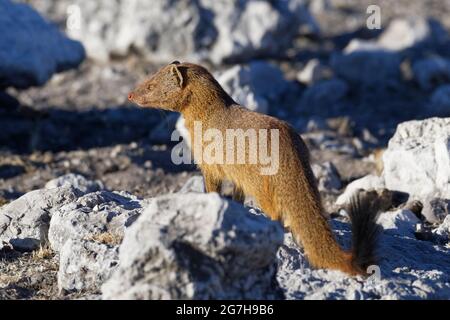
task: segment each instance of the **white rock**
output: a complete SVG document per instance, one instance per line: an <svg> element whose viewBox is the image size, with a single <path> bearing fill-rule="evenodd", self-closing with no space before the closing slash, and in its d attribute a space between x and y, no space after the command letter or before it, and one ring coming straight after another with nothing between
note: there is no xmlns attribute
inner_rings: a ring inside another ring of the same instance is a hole
<svg viewBox="0 0 450 320"><path fill-rule="evenodd" d="M311 33L318 33L318 27L309 13L304 0L284 1L262 1L194 0L182 1L160 0L149 1L143 0L101 0L97 1L75 0L50 0L51 5L39 5L39 0L31 0L44 12L58 19L66 19L67 8L76 6L80 9L81 21L77 28L71 28L67 30L71 36L81 41L85 46L90 57L104 62L112 55L126 55L131 50L135 50L152 61L166 63L172 60L190 60L209 59L216 63L221 63L226 60L234 60L245 61L261 55L282 54L296 36L306 29Z"/></svg>
<svg viewBox="0 0 450 320"><path fill-rule="evenodd" d="M326 162L321 164L313 164L312 169L316 178L318 182L318 187L320 191L335 190L339 190L342 186L340 176L335 166L330 162Z"/></svg>
<svg viewBox="0 0 450 320"><path fill-rule="evenodd" d="M359 85L363 87L375 90L383 90L386 88L398 86L400 80L400 65L402 61L402 57L398 52L404 50L424 45L437 44L442 43L448 39L444 28L437 23L429 21L421 17L415 17L406 19L402 18L394 19L377 40L367 40L353 39L343 51L343 53L338 53L331 56L330 64L337 76L349 82L354 85Z"/></svg>
<svg viewBox="0 0 450 320"><path fill-rule="evenodd" d="M9 242L16 250L23 251L30 251L35 249L47 242L49 225L52 214L63 205L74 201L83 194L80 190L69 187L62 187L50 190L46 189L35 190L27 193L19 198L0 208L0 241Z"/></svg>
<svg viewBox="0 0 450 320"><path fill-rule="evenodd" d="M329 79L332 75L332 71L328 68L321 64L318 59L310 59L301 71L297 75L297 80L302 83L309 85L313 84L321 80Z"/></svg>
<svg viewBox="0 0 450 320"><path fill-rule="evenodd" d="M348 54L359 51L377 51L396 52L419 46L426 44L432 44L441 43L446 40L447 35L444 28L439 23L430 21L422 17L411 17L409 18L397 18L391 21L389 25L376 40L372 40L352 39L344 50L345 53Z"/></svg>
<svg viewBox="0 0 450 320"><path fill-rule="evenodd" d="M450 215L447 215L443 222L441 224L434 232L439 235L445 237L450 240Z"/></svg>
<svg viewBox="0 0 450 320"><path fill-rule="evenodd" d="M370 174L362 178L355 180L348 184L343 194L342 194L337 198L336 203L337 206L342 206L348 204L352 196L360 189L367 190L365 191L384 189L385 187L385 183L383 178L375 175Z"/></svg>
<svg viewBox="0 0 450 320"><path fill-rule="evenodd" d="M217 78L218 81L223 87L232 97L237 103L247 107L251 110L257 111L263 113L267 113L268 111L269 105L268 101L264 98L255 94L249 83L253 79L249 79L248 74L245 78L245 70L241 66L237 65L219 75ZM244 78L242 75L244 72Z"/></svg>
<svg viewBox="0 0 450 320"><path fill-rule="evenodd" d="M105 191L98 191L83 196L75 201L63 206L55 211L51 219L48 235L52 249L59 253L66 241L78 239L82 240L88 239L96 235L108 232L121 237L123 236L125 228L132 224L143 209L142 206L143 202L137 199L136 197L126 193L122 193Z"/></svg>
<svg viewBox="0 0 450 320"><path fill-rule="evenodd" d="M202 176L194 176L188 179L188 180L178 192L178 193L182 194L189 193L205 193L205 189L204 180Z"/></svg>
<svg viewBox="0 0 450 320"><path fill-rule="evenodd" d="M70 173L59 177L49 181L45 184L45 189L49 189L61 187L66 186L71 186L74 188L78 189L84 193L88 193L98 191L104 188L103 184L99 181L92 181L87 179L82 175Z"/></svg>
<svg viewBox="0 0 450 320"><path fill-rule="evenodd" d="M101 285L108 279L118 264L118 246L105 244L93 241L74 239L68 239L60 251L60 256L58 276L58 285L59 291L66 291L71 292L75 291L88 290L98 291Z"/></svg>
<svg viewBox="0 0 450 320"><path fill-rule="evenodd" d="M310 0L309 8L313 14L323 14L330 10L334 7L330 0L312 0L311 2Z"/></svg>
<svg viewBox="0 0 450 320"><path fill-rule="evenodd" d="M272 64L262 61L255 61L245 65L237 65L217 75L217 80L228 94L239 104L248 108L248 109L262 113L268 113L269 103L272 101L277 101L286 89L287 83L280 69Z"/></svg>
<svg viewBox="0 0 450 320"><path fill-rule="evenodd" d="M429 222L434 223L442 223L447 216L450 212L450 199L430 198L423 201L423 205L422 214Z"/></svg>
<svg viewBox="0 0 450 320"><path fill-rule="evenodd" d="M416 229L416 224L420 223L420 221L412 211L408 210L398 210L394 212L387 212L380 214L377 223L382 226L385 231L388 230L393 233L399 235L403 236L414 237L414 233Z"/></svg>
<svg viewBox="0 0 450 320"><path fill-rule="evenodd" d="M267 55L277 55L290 46L294 37L302 32L318 34L318 26L308 11L303 0L287 1L255 1L247 0L243 1L203 0L202 3L215 14L214 23L218 33L217 39L211 50L211 58L214 63L243 61L248 60L256 56Z"/></svg>
<svg viewBox="0 0 450 320"><path fill-rule="evenodd" d="M377 43L378 42L368 40L364 40L353 38L342 51L346 54L349 54L360 51L381 51L386 49L382 47Z"/></svg>
<svg viewBox="0 0 450 320"><path fill-rule="evenodd" d="M111 54L122 56L127 55L132 47L151 60L167 63L171 60L192 58L194 52L210 46L215 37L215 29L211 21L197 1L179 1L173 2L165 0L157 0L149 2L144 0L120 0L116 1L102 0L93 2L81 0L73 1L54 1L54 5L60 13L58 15L63 15L69 6L78 6L81 14L81 22L78 28L67 29L68 33L73 37L80 40L85 46L89 57L102 61L108 60Z"/></svg>
<svg viewBox="0 0 450 320"><path fill-rule="evenodd" d="M378 44L382 47L389 50L398 51L404 50L414 46L423 44L424 42L437 41L443 41L445 37L445 30L439 25L429 21L425 18L421 17L411 17L407 18L398 18L393 20L385 31L381 35L378 40Z"/></svg>
<svg viewBox="0 0 450 320"><path fill-rule="evenodd" d="M412 199L425 199L430 196L439 197L446 199L450 199L450 118L430 118L422 121L413 120L399 124L394 135L390 140L387 148L383 155L384 170L383 174L387 189L409 193Z"/></svg>
<svg viewBox="0 0 450 320"><path fill-rule="evenodd" d="M242 206L232 201L225 200L215 193L205 194L188 193L167 195L156 198L138 219L127 231L123 242L120 247L119 266L110 279L102 287L103 299L180 299L267 298L276 296L272 286L275 268L275 253L282 240L282 230L279 224L260 216L252 215Z"/></svg>
<svg viewBox="0 0 450 320"><path fill-rule="evenodd" d="M180 115L176 123L176 129L178 132L179 136L183 138L183 142L187 145L188 148L190 148L190 134L188 130L185 126L185 120L183 116L181 115Z"/></svg>
<svg viewBox="0 0 450 320"><path fill-rule="evenodd" d="M59 32L57 28L43 19L36 11L26 4L18 4L8 0L0 1L0 29L2 33L0 40L0 89L11 86L19 88L26 88L32 86L43 85L54 73L78 66L83 60L85 56L83 46L79 43L69 39Z"/></svg>

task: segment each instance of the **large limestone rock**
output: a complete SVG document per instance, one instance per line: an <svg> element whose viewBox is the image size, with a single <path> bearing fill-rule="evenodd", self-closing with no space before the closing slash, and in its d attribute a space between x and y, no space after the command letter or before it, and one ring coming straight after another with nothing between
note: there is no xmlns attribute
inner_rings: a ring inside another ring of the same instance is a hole
<svg viewBox="0 0 450 320"><path fill-rule="evenodd" d="M45 189L49 189L67 186L71 186L78 189L84 193L88 193L98 191L104 188L103 184L99 181L93 181L86 179L84 176L77 174L70 173L51 180L46 183Z"/></svg>
<svg viewBox="0 0 450 320"><path fill-rule="evenodd" d="M101 235L107 233L114 237L122 238L126 227L132 224L143 209L141 201L134 196L124 192L120 192L99 191L87 194L61 207L53 213L50 223L48 235L49 241L53 250L59 252L67 241L71 239L76 240L90 239Z"/></svg>
<svg viewBox="0 0 450 320"><path fill-rule="evenodd" d="M290 46L294 36L303 33L318 33L318 27L305 6L305 1L300 0L288 1L260 1L248 0L244 1L210 0L203 0L202 3L215 14L214 23L218 33L216 41L211 49L211 58L214 63L243 61L260 56L277 55Z"/></svg>
<svg viewBox="0 0 450 320"><path fill-rule="evenodd" d="M400 73L400 67L403 57L400 52L442 44L449 40L444 28L439 23L419 17L412 17L410 18L395 18L376 40L368 40L352 39L342 53L333 54L330 63L336 75L356 86L360 86L366 89L382 91L386 89L398 87L401 80ZM427 87L427 79L428 75L421 74L419 82Z"/></svg>
<svg viewBox="0 0 450 320"><path fill-rule="evenodd" d="M103 299L230 299L246 298L259 299L276 297L273 281L276 263L275 258L276 251L282 240L283 233L280 225L261 216L252 215L239 204L220 198L216 193L208 194L189 193L162 196L154 199L149 206L132 226L127 231L123 242L120 247L119 266L110 279L102 287Z"/></svg>
<svg viewBox="0 0 450 320"><path fill-rule="evenodd" d="M36 249L47 241L50 221L52 214L63 205L74 201L83 194L80 190L76 189L71 186L67 186L49 190L45 189L35 190L27 193L16 200L0 208L0 240L11 243L14 249L21 251L28 251Z"/></svg>
<svg viewBox="0 0 450 320"><path fill-rule="evenodd" d="M237 203L220 198L217 194L203 194L202 177L194 177L186 184L184 193L172 194L146 200L140 200L123 192L98 191L84 195L71 185L33 191L0 209L0 226L4 228L3 220L12 218L20 228L26 228L25 217L35 210L44 214L66 231L67 236L58 250L59 257L58 288L63 292L83 291L102 292L105 299L196 298L239 298L262 299L271 298L306 299L448 299L450 295L450 250L447 243L450 238L450 216L446 215L442 223L431 231L435 237L428 241L418 240L414 231L420 220L409 209L382 213L378 222L384 229L378 247L379 260L370 273L376 272L368 277L351 277L338 271L311 268L301 247L294 243L289 233L283 234L280 224L254 214ZM350 225L333 218L330 223L339 242L348 249L351 241ZM46 233L37 222L31 232L41 230L40 234L32 236L37 239ZM448 213L448 201L439 201L438 206ZM0 229L3 237L14 223L8 220L7 229ZM0 240L0 250L10 250L8 245L2 246ZM59 211L67 213L60 216Z"/></svg>
<svg viewBox="0 0 450 320"><path fill-rule="evenodd" d="M392 20L388 27L381 35L377 41L377 44L384 49L394 51L399 51L408 49L425 45L439 44L446 40L447 34L444 28L437 21L428 20L425 18L417 16L418 17L399 18Z"/></svg>
<svg viewBox="0 0 450 320"><path fill-rule="evenodd" d="M438 197L446 199L450 199L450 118L432 118L420 121L410 121L399 124L395 133L389 142L387 150L383 153L384 173L384 178L387 189L394 190L409 193L412 199L425 199L428 197Z"/></svg>
<svg viewBox="0 0 450 320"><path fill-rule="evenodd" d="M48 232L49 241L53 250L59 253L58 287L60 291L65 292L88 290L98 291L101 285L107 280L118 265L118 248L123 238L125 229L131 225L151 200L140 200L136 197L125 192L112 192L103 190L86 194L61 207L53 213ZM95 182L76 179L72 179L73 183L80 184L81 181L83 186L95 186Z"/></svg>
<svg viewBox="0 0 450 320"><path fill-rule="evenodd" d="M62 248L60 254L58 277L58 287L60 292L64 291L68 292L84 290L98 290L103 283L107 280L118 265L118 245L102 243L97 241L74 239L76 240L69 239Z"/></svg>
<svg viewBox="0 0 450 320"><path fill-rule="evenodd" d="M78 66L84 58L85 54L82 45L78 42L69 39L59 32L57 28L45 20L34 10L28 5L15 3L8 0L0 1L0 29L2 33L0 40L0 89L8 87L26 88L32 86L43 85L54 73Z"/></svg>
<svg viewBox="0 0 450 320"><path fill-rule="evenodd" d="M131 50L136 50L157 61L181 58L210 45L215 36L215 29L207 13L202 9L197 1L176 1L158 0L154 1L136 0L119 0L115 1L105 0L94 1L82 0L55 0L45 1L33 0L32 4L42 12L56 21L62 21L63 27L70 36L81 41L85 47L88 56L100 61L107 61L111 55L125 55Z"/></svg>
<svg viewBox="0 0 450 320"><path fill-rule="evenodd" d="M281 1L229 0L193 0L181 1L159 0L150 1L142 0L119 0L115 1L105 0L96 1L80 0L53 0L44 2L37 0L31 0L40 10L55 19L64 21L69 5L74 10L73 14L78 15L81 21L66 31L84 44L90 57L104 61L111 55L125 55L131 50L136 50L146 57L154 61L167 63L174 59L189 60L209 59L216 63L227 61L245 61L255 57L282 54L296 35L304 33L317 33L318 29L303 0Z"/></svg>
<svg viewBox="0 0 450 320"><path fill-rule="evenodd" d="M245 65L237 65L217 75L217 80L228 94L238 103L252 110L262 113L268 113L270 102L276 102L287 88L287 82L284 78L282 71L274 65L263 61L255 61Z"/></svg>

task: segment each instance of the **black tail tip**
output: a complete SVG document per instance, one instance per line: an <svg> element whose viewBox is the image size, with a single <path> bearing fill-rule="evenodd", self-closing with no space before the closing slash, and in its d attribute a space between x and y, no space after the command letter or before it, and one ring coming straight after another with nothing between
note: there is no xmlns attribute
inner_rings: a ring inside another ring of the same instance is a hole
<svg viewBox="0 0 450 320"><path fill-rule="evenodd" d="M376 222L380 211L381 205L380 200L376 191L365 191L361 190L351 197L350 203L347 209L352 225L352 264L363 272L367 271L368 267L376 264L378 260L376 250L381 227Z"/></svg>

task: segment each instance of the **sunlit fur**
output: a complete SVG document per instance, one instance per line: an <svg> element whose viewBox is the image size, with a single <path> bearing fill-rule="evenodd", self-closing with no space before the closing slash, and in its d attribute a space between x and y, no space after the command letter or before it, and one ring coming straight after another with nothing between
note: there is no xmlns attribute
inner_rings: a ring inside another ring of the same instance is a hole
<svg viewBox="0 0 450 320"><path fill-rule="evenodd" d="M278 220L291 230L297 242L302 245L311 265L320 268L337 269L352 275L365 273L366 267L375 260L373 254L376 231L373 212L362 212L369 207L361 205L365 200L359 199L350 210L353 223L354 243L352 252L345 251L338 244L324 214L315 178L311 169L308 150L302 139L288 124L273 117L257 113L240 106L229 96L206 69L195 64L175 62L164 67L130 94L129 99L144 107L152 107L181 112L185 119L185 124L192 138L194 121L201 121L203 130L214 128L224 133L226 129L279 129L279 171L273 175L260 175L260 164L201 164L200 168L204 176L207 192L219 192L221 183L226 180L233 182L235 186L235 199L242 202L243 194L253 196L261 208L271 219ZM193 138L190 144L195 148Z"/></svg>

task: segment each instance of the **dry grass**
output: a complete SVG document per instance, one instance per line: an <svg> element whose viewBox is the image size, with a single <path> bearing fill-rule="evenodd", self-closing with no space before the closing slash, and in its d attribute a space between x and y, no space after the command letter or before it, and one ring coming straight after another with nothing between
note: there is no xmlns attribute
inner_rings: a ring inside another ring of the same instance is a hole
<svg viewBox="0 0 450 320"><path fill-rule="evenodd" d="M38 250L32 252L32 259L36 261L37 260L51 259L54 255L54 251L50 248L48 244L47 245L41 246L40 247Z"/></svg>
<svg viewBox="0 0 450 320"><path fill-rule="evenodd" d="M0 198L0 207L8 203L9 202L5 199L1 197Z"/></svg>
<svg viewBox="0 0 450 320"><path fill-rule="evenodd" d="M104 233L95 234L90 236L86 238L86 240L99 242L99 243L111 245L120 245L123 239L123 236L116 233L110 232L102 232Z"/></svg>
<svg viewBox="0 0 450 320"><path fill-rule="evenodd" d="M0 288L8 287L11 284L13 284L20 280L20 276L16 275L10 275L0 274Z"/></svg>

